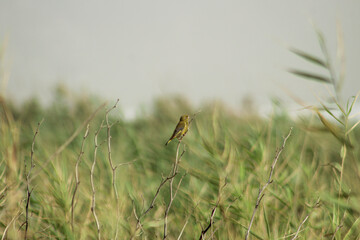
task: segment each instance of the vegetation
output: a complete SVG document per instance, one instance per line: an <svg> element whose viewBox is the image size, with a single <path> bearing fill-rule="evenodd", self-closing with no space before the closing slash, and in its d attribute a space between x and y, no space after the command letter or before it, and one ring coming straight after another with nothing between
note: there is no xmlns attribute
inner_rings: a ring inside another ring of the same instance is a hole
<svg viewBox="0 0 360 240"><path fill-rule="evenodd" d="M115 101L104 106L99 99L74 96L62 88L58 88L53 103L47 107L43 107L34 99L17 108L6 100L1 98L0 130L0 233L3 239L239 239L244 239L250 226L248 239L360 239L360 233L360 133L353 112L356 96L343 104L338 96L305 111L312 114L293 119L278 104L274 104L273 112L266 119L255 114L235 113L220 103L206 104L193 119L189 131L179 145L175 139L167 147L163 146L183 113L193 114L199 111L182 98L156 99L151 111L141 113L134 120L126 120ZM304 71L292 70L295 74L315 80L333 84L335 91L341 91L331 70L329 81ZM321 60L301 51L294 50L295 54L318 65ZM329 63L323 62L322 67L329 68Z"/></svg>

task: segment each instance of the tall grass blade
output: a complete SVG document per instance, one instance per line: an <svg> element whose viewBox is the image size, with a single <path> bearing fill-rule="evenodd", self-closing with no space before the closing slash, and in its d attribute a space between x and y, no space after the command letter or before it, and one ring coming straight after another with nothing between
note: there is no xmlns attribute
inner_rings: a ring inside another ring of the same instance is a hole
<svg viewBox="0 0 360 240"><path fill-rule="evenodd" d="M266 210L264 204L263 205L263 209L265 224L266 225L267 237L269 239L271 239L270 234L270 226L266 212Z"/></svg>
<svg viewBox="0 0 360 240"><path fill-rule="evenodd" d="M331 79L325 76L323 76L307 72L299 70L291 69L289 70L287 70L291 73L298 76L312 80L318 81L324 83L332 83Z"/></svg>
<svg viewBox="0 0 360 240"><path fill-rule="evenodd" d="M354 223L353 223L351 227L346 234L343 239L345 240L350 239L358 239L360 226L360 217L356 219ZM357 234L356 236L353 234Z"/></svg>
<svg viewBox="0 0 360 240"><path fill-rule="evenodd" d="M347 145L348 147L353 148L352 144L346 139L345 139L337 128L331 123L318 111L316 111L317 114L320 120L323 124L328 130L334 136L342 143Z"/></svg>
<svg viewBox="0 0 360 240"><path fill-rule="evenodd" d="M294 48L290 48L289 50L298 56L308 61L318 65L327 69L328 69L328 67L327 63L319 58L307 53L300 50Z"/></svg>
<svg viewBox="0 0 360 240"><path fill-rule="evenodd" d="M328 109L322 102L321 104L322 106L325 111L330 115L337 121L344 126L344 123L331 112L330 109Z"/></svg>
<svg viewBox="0 0 360 240"><path fill-rule="evenodd" d="M347 105L347 116L350 115L351 112L355 103L356 102L358 97L360 93L360 92L354 97L353 95L352 99L353 97L353 100L349 108L348 107Z"/></svg>
<svg viewBox="0 0 360 240"><path fill-rule="evenodd" d="M354 124L345 134L346 136L352 131L353 131L360 122L360 120Z"/></svg>

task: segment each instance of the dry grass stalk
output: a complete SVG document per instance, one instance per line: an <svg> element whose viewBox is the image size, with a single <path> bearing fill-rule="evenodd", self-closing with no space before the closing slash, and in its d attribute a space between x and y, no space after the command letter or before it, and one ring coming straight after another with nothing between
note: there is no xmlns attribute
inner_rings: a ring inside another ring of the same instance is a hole
<svg viewBox="0 0 360 240"><path fill-rule="evenodd" d="M203 240L206 232L213 226L214 222L213 218L214 218L216 211L216 210L219 205L221 198L221 193L223 189L227 184L226 180L225 178L225 183L223 185L219 190L218 197L216 204L212 210L210 217L209 223L207 227L204 229L203 229L199 238L199 240ZM214 234L213 232L212 235Z"/></svg>
<svg viewBox="0 0 360 240"><path fill-rule="evenodd" d="M186 174L186 172L181 178L175 190L173 188L173 183L174 177L171 178L169 183L170 191L170 198L169 202L165 211L164 218L164 230L163 239L167 239L168 214L170 210L172 203L175 198L180 187L182 181ZM178 143L176 153L175 163L174 164L171 175L169 176L175 176L178 171L178 166L184 153L185 153L185 148L179 157L179 151L181 143L181 139Z"/></svg>
<svg viewBox="0 0 360 240"><path fill-rule="evenodd" d="M30 161L30 167L29 171L26 175L26 185L27 195L26 204L26 208L25 223L24 221L25 226L25 230L24 239L26 240L27 238L28 229L29 225L29 211L30 199L33 189L30 190L31 174L32 170L35 166L34 161L34 149L36 137L38 135L40 126L44 120L43 118L38 124L36 130L34 134L31 148ZM26 161L25 163L25 172L26 170Z"/></svg>
<svg viewBox="0 0 360 240"><path fill-rule="evenodd" d="M296 233L295 232L295 236L291 239L293 240L297 239L299 233L302 226L307 220L309 217L309 216L308 214L299 226Z"/></svg>
<svg viewBox="0 0 360 240"><path fill-rule="evenodd" d="M276 153L272 164L268 180L264 186L262 188L260 185L259 190L259 192L257 198L257 199L253 212L247 231L245 236L245 240L247 240L248 239L251 228L252 225L255 217L255 214L263 197L264 197L264 191L267 187L267 186L273 182L272 178L275 167L276 164L279 158L282 151L284 150L287 139L290 137L293 128L291 127L287 136L284 138L282 146L278 149Z"/></svg>
<svg viewBox="0 0 360 240"><path fill-rule="evenodd" d="M78 187L80 183L78 169L81 159L84 153L84 146L85 140L88 136L89 132L89 124L88 124L84 135L83 138L79 155L78 156L75 168L75 186L72 198L71 205L71 225L73 232L74 230L74 225L73 227L74 221L74 208L75 198Z"/></svg>
<svg viewBox="0 0 360 240"><path fill-rule="evenodd" d="M94 217L94 221L95 219L97 229L98 237L99 240L101 239L100 225L96 212L96 201L95 196L96 192L94 184L94 171L96 163L97 153L98 147L99 147L97 139L98 139L98 135L100 131L103 127L103 120L99 128L95 133L94 140L94 146L95 144L94 151L94 156L92 166L91 165L90 179L92 191L91 207L91 211Z"/></svg>

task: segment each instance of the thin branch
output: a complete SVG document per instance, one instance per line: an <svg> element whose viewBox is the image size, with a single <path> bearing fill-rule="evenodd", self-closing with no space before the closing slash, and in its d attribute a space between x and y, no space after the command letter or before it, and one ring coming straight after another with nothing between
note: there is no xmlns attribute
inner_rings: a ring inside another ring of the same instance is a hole
<svg viewBox="0 0 360 240"><path fill-rule="evenodd" d="M213 209L212 210L208 226L203 230L202 230L201 234L199 238L199 240L203 240L204 238L205 233L209 230L214 223L213 219L216 212L216 210L218 206L218 201L217 203Z"/></svg>
<svg viewBox="0 0 360 240"><path fill-rule="evenodd" d="M111 135L110 130L112 126L113 125L109 123L109 118L108 116L111 111L116 108L119 101L119 99L117 99L117 100L113 107L106 111L105 117L107 132L107 143L108 155L108 159L112 172L112 185L113 187L116 200L118 201L118 194L115 182L116 176L116 172L117 166L114 166L112 159L111 150Z"/></svg>
<svg viewBox="0 0 360 240"><path fill-rule="evenodd" d="M255 214L263 197L264 197L264 191L267 187L267 186L273 182L272 178L275 166L277 162L282 151L284 150L286 142L290 136L293 128L291 127L287 136L284 138L282 146L277 151L274 158L271 168L268 180L264 186L262 188L260 185L259 190L259 191L257 199L249 225L245 236L245 240L247 240L249 236L250 230L254 220Z"/></svg>
<svg viewBox="0 0 360 240"><path fill-rule="evenodd" d="M115 239L117 239L118 231L118 224L120 216L119 199L118 193L116 185L116 170L118 166L116 166L113 164L111 152L111 135L110 130L113 125L109 123L109 114L112 110L116 108L119 101L119 99L117 99L116 103L113 105L114 106L107 111L106 112L105 117L107 132L107 143L108 155L108 159L112 172L112 184L114 192L116 202L117 214L117 218L115 235Z"/></svg>
<svg viewBox="0 0 360 240"><path fill-rule="evenodd" d="M181 178L174 192L173 187L173 182L174 178L171 178L169 183L170 191L170 199L167 207L165 211L164 218L164 230L163 239L165 240L167 237L168 218L168 214L179 189L182 181L186 174L186 172ZM176 174L178 170L178 166L184 153L185 153L185 149L179 156L180 143L181 145L181 140L180 140L177 147L176 154L175 162L172 170L172 174L170 175L174 175Z"/></svg>
<svg viewBox="0 0 360 240"><path fill-rule="evenodd" d="M32 179L38 175L41 171L43 169L56 157L75 139L77 135L79 135L83 128L88 125L88 124L96 115L106 104L106 102L101 105L84 121L75 131L56 151L50 156L44 164L40 166L41 168L33 174Z"/></svg>
<svg viewBox="0 0 360 240"><path fill-rule="evenodd" d="M219 205L221 197L221 193L223 189L227 184L226 180L225 178L225 182L223 186L219 189L218 198L215 206L212 210L210 217L209 223L207 227L204 229L203 229L199 238L199 240L203 240L206 232L211 228L214 223L214 219L213 221L214 215L215 217L216 210Z"/></svg>
<svg viewBox="0 0 360 240"><path fill-rule="evenodd" d="M89 124L88 124L84 135L83 138L79 155L78 156L75 168L75 186L72 198L71 205L71 222L72 232L74 229L74 225L73 227L74 219L74 206L75 198L78 187L80 183L78 169L79 164L84 153L84 146L85 140L88 136L89 132Z"/></svg>
<svg viewBox="0 0 360 240"><path fill-rule="evenodd" d="M138 160L136 159L133 160L128 162L120 163L115 166L117 168L124 165L128 165L132 164Z"/></svg>
<svg viewBox="0 0 360 240"><path fill-rule="evenodd" d="M296 233L294 237L291 239L293 240L297 239L299 233L302 226L307 220L309 217L309 215L307 215L298 228Z"/></svg>
<svg viewBox="0 0 360 240"><path fill-rule="evenodd" d="M131 239L134 239L135 236L137 231L139 228L143 231L145 230L143 229L141 224L140 219L141 215L139 218L136 212L136 210L134 200L132 201L133 207L133 212L135 217L137 221L136 229L133 234L132 233Z"/></svg>
<svg viewBox="0 0 360 240"><path fill-rule="evenodd" d="M139 216L137 217L136 211L135 213L135 217L137 221L137 223L135 231L131 239L134 239L136 233L139 228L142 228L141 219L149 212L154 208L155 202L159 194L161 189L165 184L167 182L171 180L178 174L177 170L177 166L179 163L181 158L185 152L185 150L184 149L178 160L178 156L177 154L176 163L171 171L169 176L165 178L163 177L150 204L148 208ZM179 148L180 143L179 141L178 146Z"/></svg>
<svg viewBox="0 0 360 240"><path fill-rule="evenodd" d="M38 124L36 130L34 134L31 148L30 161L30 167L29 171L26 175L26 185L27 195L26 206L25 225L25 231L24 238L25 240L27 239L27 235L29 224L28 217L29 219L28 209L29 211L30 200L31 194L33 190L32 188L30 191L30 184L31 180L30 178L32 170L35 166L34 161L34 149L36 137L38 135L40 126L44 120L43 118ZM25 172L26 170L26 161L25 163Z"/></svg>
<svg viewBox="0 0 360 240"><path fill-rule="evenodd" d="M188 223L189 219L191 215L188 215L182 228L177 239L178 240L180 240L183 233Z"/></svg>
<svg viewBox="0 0 360 240"><path fill-rule="evenodd" d="M165 178L165 179L163 178L155 194L149 207L140 217L142 217L148 213L154 206L156 199L160 191L160 190L165 183L173 178L177 175L177 171L175 174Z"/></svg>
<svg viewBox="0 0 360 240"><path fill-rule="evenodd" d="M98 240L102 239L101 238L100 225L98 218L96 214L96 203L95 196L96 192L94 184L94 171L96 163L97 154L98 146L98 140L97 142L98 135L103 126L103 120L98 130L95 132L94 141L95 148L94 149L94 157L91 169L90 175L90 179L92 190L91 210L91 211L93 214L96 224L98 235Z"/></svg>

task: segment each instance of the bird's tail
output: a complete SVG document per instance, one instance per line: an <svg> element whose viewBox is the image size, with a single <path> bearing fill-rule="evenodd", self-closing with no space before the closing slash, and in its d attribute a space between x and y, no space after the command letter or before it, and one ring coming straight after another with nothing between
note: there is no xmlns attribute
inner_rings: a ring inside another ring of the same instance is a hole
<svg viewBox="0 0 360 240"><path fill-rule="evenodd" d="M166 147L172 140L173 139L169 139L165 144Z"/></svg>

